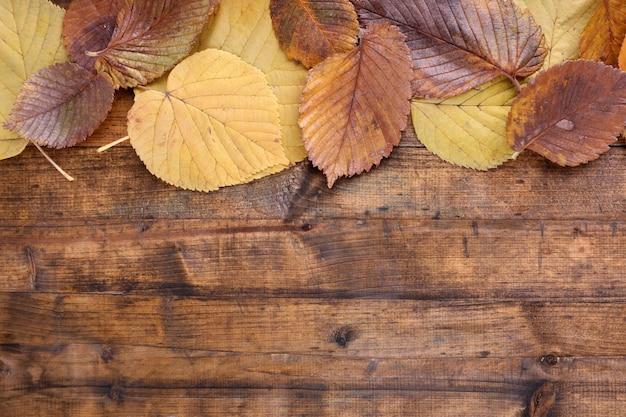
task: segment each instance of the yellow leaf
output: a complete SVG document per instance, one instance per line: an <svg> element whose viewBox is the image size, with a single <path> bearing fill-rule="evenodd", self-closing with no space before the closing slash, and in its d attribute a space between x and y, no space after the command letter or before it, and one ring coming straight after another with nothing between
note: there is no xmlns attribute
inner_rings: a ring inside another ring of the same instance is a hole
<svg viewBox="0 0 626 417"><path fill-rule="evenodd" d="M283 130L283 144L290 163L300 162L307 157L302 141L300 129L297 124L299 99L306 81L307 71L304 67L289 59L281 49L273 30L270 14L269 0L230 0L222 2L207 29L201 36L200 49L215 48L230 52L241 57L245 61L261 70L266 76L269 84L278 98L280 117Z"/></svg>
<svg viewBox="0 0 626 417"><path fill-rule="evenodd" d="M544 33L548 54L541 69L543 70L571 59L576 59L578 55L578 43L582 32L602 0L514 0L522 8L527 7L535 20L541 27Z"/></svg>
<svg viewBox="0 0 626 417"><path fill-rule="evenodd" d="M496 167L514 156L515 152L508 145L506 137L506 123L511 101L516 95L516 90L506 78L499 78L476 89L450 99L417 99L412 101L411 111L413 124L418 138L429 150L448 162L465 167L481 170Z"/></svg>
<svg viewBox="0 0 626 417"><path fill-rule="evenodd" d="M190 56L175 67L167 78L166 91L150 90L145 91L135 97L135 102L128 115L128 131L132 145L151 173L169 183L182 188L203 191L215 190L219 187L251 181L260 172L274 166L289 164L280 141L281 131L278 112L278 103L262 72L231 53L214 49L208 49Z"/></svg>
<svg viewBox="0 0 626 417"><path fill-rule="evenodd" d="M0 0L0 62L0 130L0 159L12 157L22 152L28 142L13 132L6 130L1 127L8 118L22 83L32 74L53 63L68 60L67 53L63 45L61 33L63 18L66 11L46 0Z"/></svg>

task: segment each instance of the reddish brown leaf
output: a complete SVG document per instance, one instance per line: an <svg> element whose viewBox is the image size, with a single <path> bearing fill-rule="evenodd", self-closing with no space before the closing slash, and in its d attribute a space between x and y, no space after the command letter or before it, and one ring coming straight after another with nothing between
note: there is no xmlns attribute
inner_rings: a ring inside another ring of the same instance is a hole
<svg viewBox="0 0 626 417"><path fill-rule="evenodd" d="M332 55L311 70L301 99L299 123L303 131L303 140L310 160L325 173L330 188L339 176L350 176L368 171L391 153L392 148L399 143L402 131L406 126L410 107L412 67L408 49L397 27L383 23L369 25L364 32L360 45L348 53Z"/></svg>
<svg viewBox="0 0 626 417"><path fill-rule="evenodd" d="M96 70L108 72L112 77L116 87L132 87L149 83L162 75L190 53L196 40L209 17L220 0L188 0L184 1L168 0L134 0L130 6L121 9L117 18L117 26L106 49L100 53L95 64Z"/></svg>
<svg viewBox="0 0 626 417"><path fill-rule="evenodd" d="M580 60L566 62L541 73L524 88L518 98L513 102L507 123L507 139L512 148L519 152L526 148L534 151L562 166L575 166L597 158L600 154L608 150L609 146L622 131L626 122L626 73L612 67L591 61Z"/></svg>
<svg viewBox="0 0 626 417"><path fill-rule="evenodd" d="M281 47L289 57L300 62L305 66L309 68L315 65L334 53L348 52L355 47L359 31L359 25L354 7L349 0L270 0L270 9L273 26Z"/></svg>
<svg viewBox="0 0 626 417"><path fill-rule="evenodd" d="M102 123L112 106L114 94L114 88L110 77L103 73L96 74L83 68L78 64L63 62L44 68L26 80L21 89L14 107L4 127L40 145L58 148L73 146L86 138Z"/></svg>
<svg viewBox="0 0 626 417"><path fill-rule="evenodd" d="M583 31L579 41L579 55L581 58L599 61L617 67L620 50L626 34L626 2L623 0L605 0L600 3L598 8Z"/></svg>
<svg viewBox="0 0 626 417"><path fill-rule="evenodd" d="M111 0L107 1L97 0L73 0L64 18L63 29L64 41L72 60L87 69L94 70L96 58L93 54L106 48L111 38L116 25L116 18L123 5L133 0Z"/></svg>
<svg viewBox="0 0 626 417"><path fill-rule="evenodd" d="M363 23L387 21L398 26L406 36L415 70L415 76L412 87L415 96L444 98L458 95L503 75L513 80L530 75L540 69L547 52L541 30L527 11L523 12L510 0L448 0L444 1L418 0L352 0Z"/></svg>

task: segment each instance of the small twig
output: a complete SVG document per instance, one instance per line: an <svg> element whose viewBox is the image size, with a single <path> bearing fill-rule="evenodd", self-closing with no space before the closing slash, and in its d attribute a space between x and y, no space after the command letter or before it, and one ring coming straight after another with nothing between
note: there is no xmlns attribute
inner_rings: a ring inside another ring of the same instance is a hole
<svg viewBox="0 0 626 417"><path fill-rule="evenodd" d="M101 153L129 139L130 138L129 136L125 136L112 142L97 149L97 152Z"/></svg>
<svg viewBox="0 0 626 417"><path fill-rule="evenodd" d="M33 142L34 145L40 152L56 170L60 173L69 181L74 181L75 179L71 176L52 160L50 156L37 144Z"/></svg>

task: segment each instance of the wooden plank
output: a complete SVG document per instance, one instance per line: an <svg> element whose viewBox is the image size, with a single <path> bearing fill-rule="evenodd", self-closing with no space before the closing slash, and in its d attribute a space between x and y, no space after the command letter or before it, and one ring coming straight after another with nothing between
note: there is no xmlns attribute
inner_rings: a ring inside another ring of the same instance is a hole
<svg viewBox="0 0 626 417"><path fill-rule="evenodd" d="M142 294L199 295L224 298L241 296L350 298L356 297L435 299L510 299L536 301L579 299L622 301L626 295L626 283L623 278L626 261L620 248L626 247L626 222L566 221L437 221L388 220L334 220L311 223L293 223L258 221L232 222L195 220L175 221L140 221L118 224L100 221L80 226L69 224L0 228L0 253L4 264L1 272L0 287L3 291L29 291L62 293L89 292L124 294Z"/></svg>
<svg viewBox="0 0 626 417"><path fill-rule="evenodd" d="M109 415L113 413L132 415L174 415L179 412L186 416L204 412L212 415L221 412L238 415L248 412L272 416L268 403L287 415L293 410L292 401L297 401L300 412L306 415L368 415L366 410L375 410L375 415L403 415L428 412L438 416L487 415L517 415L528 406L534 388L545 386L548 380L556 396L551 415L577 415L575 411L585 410L586 415L618 416L626 398L626 385L623 379L626 363L623 357L582 358L578 357L504 358L440 358L424 360L406 359L367 359L344 357L278 354L228 354L211 351L171 349L137 346L87 345L79 344L58 346L51 349L21 345L0 352L0 410L3 416L25 416L43 412L47 415ZM197 402L202 399L210 399L212 407ZM342 410L334 408L333 404L350 406Z"/></svg>
<svg viewBox="0 0 626 417"><path fill-rule="evenodd" d="M66 344L89 343L150 346L238 353L275 353L352 356L370 359L382 357L393 358L485 357L542 356L552 352L574 356L613 356L626 355L626 331L623 325L626 314L626 303L608 303L544 303L352 299L346 300L241 298L232 300L218 300L200 297L109 296L90 294L60 295L23 293L3 294L0 299L0 345L62 346Z"/></svg>
<svg viewBox="0 0 626 417"><path fill-rule="evenodd" d="M171 389L197 388L202 389L290 389L336 391L383 391L392 388L399 391L419 391L475 392L513 394L526 393L527 388L548 381L555 383L576 383L597 390L603 385L625 389L626 359L622 357L587 357L557 356L553 353L539 357L512 357L498 358L486 352L480 357L394 358L366 358L349 355L266 353L236 353L129 345L75 344L40 346L13 344L0 347L0 398L14 398L36 389L74 386L103 387L115 386L154 389L165 386Z"/></svg>
<svg viewBox="0 0 626 417"><path fill-rule="evenodd" d="M73 184L63 180L36 150L29 147L20 156L0 162L1 169L6 174L0 199L0 224L16 224L27 219L42 221L65 219L84 221L95 218L106 219L288 219L356 218L453 219L572 219L603 220L626 219L626 173L622 168L626 163L626 147L614 148L602 157L602 162L569 169L556 168L538 157L526 154L496 170L485 172L474 172L448 164L421 147L400 148L377 169L360 177L338 181L335 187L329 190L322 175L305 163L278 174L241 186L229 187L209 194L179 190L150 175L132 149L124 147L109 150L103 155L88 147L49 151L53 158L77 179Z"/></svg>
<svg viewBox="0 0 626 417"><path fill-rule="evenodd" d="M464 417L470 415L484 415L492 410L499 410L497 416L517 416L524 407L523 400L516 396L504 395L500 393L487 395L478 393L404 392L392 390L386 391L345 391L340 393L332 391L271 389L267 390L215 390L191 389L177 390L155 389L129 389L68 388L64 389L46 389L37 394L28 393L23 396L0 404L0 412L6 417L73 416L131 416L135 417L176 416L193 417L234 415L255 417L328 416L404 416L414 414L447 417Z"/></svg>

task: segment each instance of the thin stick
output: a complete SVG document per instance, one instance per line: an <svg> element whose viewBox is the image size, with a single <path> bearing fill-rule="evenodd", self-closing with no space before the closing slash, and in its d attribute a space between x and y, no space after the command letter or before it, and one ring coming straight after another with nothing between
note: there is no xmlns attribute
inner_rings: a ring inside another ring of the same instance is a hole
<svg viewBox="0 0 626 417"><path fill-rule="evenodd" d="M34 143L33 142L34 145L40 152L56 170L60 173L69 181L74 181L75 179L62 169L59 165L54 162L38 144Z"/></svg>
<svg viewBox="0 0 626 417"><path fill-rule="evenodd" d="M125 136L108 144L98 148L97 152L101 153L129 139L129 136Z"/></svg>

